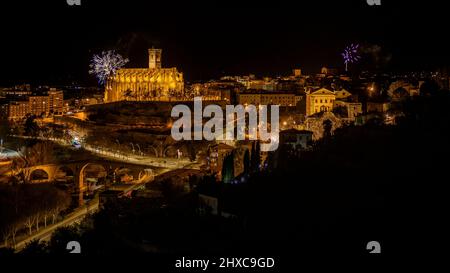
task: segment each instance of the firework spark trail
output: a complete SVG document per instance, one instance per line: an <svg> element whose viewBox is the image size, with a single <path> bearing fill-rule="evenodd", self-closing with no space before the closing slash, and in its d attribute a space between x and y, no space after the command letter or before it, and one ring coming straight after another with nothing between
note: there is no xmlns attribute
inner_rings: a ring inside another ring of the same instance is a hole
<svg viewBox="0 0 450 273"><path fill-rule="evenodd" d="M347 46L342 54L344 60L345 68L346 72L348 69L348 64L354 63L360 60L360 56L358 52L359 48L359 44L352 44L349 46Z"/></svg>
<svg viewBox="0 0 450 273"><path fill-rule="evenodd" d="M98 80L99 84L103 84L106 82L107 78L115 75L117 70L124 66L128 61L128 59L124 58L119 54L117 54L113 49L108 51L104 51L99 55L94 55L91 60L89 73L95 75Z"/></svg>

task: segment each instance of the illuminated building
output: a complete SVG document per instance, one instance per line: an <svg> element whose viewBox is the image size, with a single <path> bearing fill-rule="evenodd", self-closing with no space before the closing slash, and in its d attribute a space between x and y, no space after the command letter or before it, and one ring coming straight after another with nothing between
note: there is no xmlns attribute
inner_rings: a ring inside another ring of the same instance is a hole
<svg viewBox="0 0 450 273"><path fill-rule="evenodd" d="M336 100L335 102L335 106L338 106L345 107L347 111L347 118L353 120L359 115L363 113L362 108L362 103L357 102L353 102L341 101Z"/></svg>
<svg viewBox="0 0 450 273"><path fill-rule="evenodd" d="M267 92L243 92L238 95L238 103L244 105L248 104L255 105L278 105L288 107L295 107L301 99L301 97L295 94L291 93Z"/></svg>
<svg viewBox="0 0 450 273"><path fill-rule="evenodd" d="M293 69L293 73L294 77L298 77L302 76L302 72L301 69L295 68L297 69Z"/></svg>
<svg viewBox="0 0 450 273"><path fill-rule="evenodd" d="M29 102L27 101L14 101L16 102L11 102L8 104L2 105L2 114L9 119L17 119L25 117L30 111Z"/></svg>
<svg viewBox="0 0 450 273"><path fill-rule="evenodd" d="M390 102L385 101L381 101L379 102L367 102L367 112L370 113L386 113L391 107L391 106Z"/></svg>
<svg viewBox="0 0 450 273"><path fill-rule="evenodd" d="M198 96L202 96L202 100L223 100L229 103L235 103L235 94L239 92L243 87L238 83L234 81L222 80L217 81L210 81L206 83L197 83L189 85L186 89L184 93L188 93Z"/></svg>
<svg viewBox="0 0 450 273"><path fill-rule="evenodd" d="M4 116L9 119L22 119L28 114L39 116L43 115L43 114L47 116L53 114L63 114L63 102L64 100L62 91L51 88L47 93L47 95L39 95L29 96L27 100L12 101L2 106L2 111Z"/></svg>
<svg viewBox="0 0 450 273"><path fill-rule="evenodd" d="M29 96L30 114L35 115L40 115L44 113L45 115L52 114L61 114L63 111L63 92L59 90L54 89L50 89L50 90L46 96Z"/></svg>
<svg viewBox="0 0 450 273"><path fill-rule="evenodd" d="M263 79L258 79L252 74L251 74L247 76L227 76L221 77L222 82L223 81L232 81L236 82L240 84L247 89L252 89L270 91L275 91L277 88L277 81L274 79L267 77L261 78Z"/></svg>
<svg viewBox="0 0 450 273"><path fill-rule="evenodd" d="M136 101L159 100L168 100L171 98L182 95L184 90L184 86L183 73L178 72L176 68L161 68L162 49L148 49L149 57L149 68L123 68L118 70L116 74L108 79L105 86L105 94L104 103L126 100Z"/></svg>
<svg viewBox="0 0 450 273"><path fill-rule="evenodd" d="M325 76L336 75L338 74L338 70L334 68L324 67L322 67L321 70L321 74L323 74Z"/></svg>
<svg viewBox="0 0 450 273"><path fill-rule="evenodd" d="M29 105L30 109L29 113L35 115L41 115L42 113L46 113L48 112L49 100L47 96L30 96L29 99Z"/></svg>
<svg viewBox="0 0 450 273"><path fill-rule="evenodd" d="M341 107L345 107L347 111L347 118L353 120L359 115L363 113L362 107L362 103L358 102L355 98L351 93L344 89L343 89L339 91L335 91L336 98L334 107L341 106Z"/></svg>
<svg viewBox="0 0 450 273"><path fill-rule="evenodd" d="M50 91L48 91L48 102L49 100L48 107L49 113L58 114L62 114L63 112L64 99L63 95L63 91L54 89L50 89Z"/></svg>
<svg viewBox="0 0 450 273"><path fill-rule="evenodd" d="M341 100L346 99L352 96L352 94L346 90L344 89L339 90L341 91L336 91L334 92L336 96L336 100Z"/></svg>
<svg viewBox="0 0 450 273"><path fill-rule="evenodd" d="M306 115L308 116L321 112L328 112L333 110L334 102L336 98L336 94L334 92L324 88L311 92L307 92L306 95Z"/></svg>
<svg viewBox="0 0 450 273"><path fill-rule="evenodd" d="M23 84L21 85L17 85L12 88L4 88L1 90L0 91L0 96L4 96L21 97L28 96L32 94L31 88L30 84Z"/></svg>
<svg viewBox="0 0 450 273"><path fill-rule="evenodd" d="M28 90L21 90L9 89L5 89L1 92L3 96L13 96L18 97L23 96L27 96L32 94L32 92Z"/></svg>

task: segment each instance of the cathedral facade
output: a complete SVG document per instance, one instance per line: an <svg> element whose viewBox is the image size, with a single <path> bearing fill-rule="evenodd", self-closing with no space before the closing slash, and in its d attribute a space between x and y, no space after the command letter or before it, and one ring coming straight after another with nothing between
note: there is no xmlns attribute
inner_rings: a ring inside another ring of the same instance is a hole
<svg viewBox="0 0 450 273"><path fill-rule="evenodd" d="M108 79L105 86L105 97L104 99L105 103L125 100L136 101L167 100L183 95L184 87L183 73L178 72L176 68L161 68L162 49L148 49L149 59L149 68L123 68L118 70L116 74Z"/></svg>

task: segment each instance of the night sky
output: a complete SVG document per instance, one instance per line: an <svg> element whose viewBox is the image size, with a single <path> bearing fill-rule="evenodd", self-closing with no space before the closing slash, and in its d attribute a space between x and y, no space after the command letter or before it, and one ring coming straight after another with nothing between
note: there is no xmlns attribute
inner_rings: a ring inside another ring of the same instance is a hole
<svg viewBox="0 0 450 273"><path fill-rule="evenodd" d="M67 5L65 0L52 1L17 1L7 4L2 3L0 20L2 29L1 44L1 68L0 85L7 85L26 82L36 84L64 84L72 82L95 85L96 81L88 72L91 55L107 49L114 49L130 59L129 67L147 67L147 47L163 47L163 67L177 66L184 73L187 81L215 78L226 75L255 73L260 76L273 76L287 74L296 66L308 73L315 73L324 65L343 68L340 53L345 46L353 42L360 43L367 52L374 48L381 48L375 55L367 53L359 68L375 68L389 70L405 70L434 69L450 63L448 33L449 27L448 10L441 1L423 1L419 2L383 0L380 7L368 6L365 0L343 1L275 1L271 4L261 1L182 1L166 1L163 5L151 0L143 1L124 0L120 1L93 0L82 0L82 5L78 7Z"/></svg>

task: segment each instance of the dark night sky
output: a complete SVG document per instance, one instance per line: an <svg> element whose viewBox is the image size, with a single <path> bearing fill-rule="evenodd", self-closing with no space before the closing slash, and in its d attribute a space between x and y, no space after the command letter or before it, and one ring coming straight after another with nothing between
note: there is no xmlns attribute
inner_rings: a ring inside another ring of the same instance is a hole
<svg viewBox="0 0 450 273"><path fill-rule="evenodd" d="M365 0L343 1L275 1L271 2L253 1L167 1L161 5L152 0L140 1L126 0L116 1L96 0L82 0L81 7L69 7L64 0L52 1L16 1L7 5L2 3L0 21L2 30L1 41L1 69L0 84L5 85L23 82L40 83L66 83L73 80L85 84L95 84L95 80L88 73L88 64L92 54L107 49L116 49L131 60L127 67L145 67L147 63L147 47L163 47L163 67L175 66L184 72L187 80L206 79L226 74L248 74L267 75L288 74L293 67L299 67L308 72L315 72L323 65L343 67L339 53L348 43L357 42L367 46L376 44L382 47L384 56L393 56L385 68L407 70L430 69L450 63L447 38L449 27L447 16L449 10L439 1L423 1L419 2L383 0L380 7L368 6Z"/></svg>

